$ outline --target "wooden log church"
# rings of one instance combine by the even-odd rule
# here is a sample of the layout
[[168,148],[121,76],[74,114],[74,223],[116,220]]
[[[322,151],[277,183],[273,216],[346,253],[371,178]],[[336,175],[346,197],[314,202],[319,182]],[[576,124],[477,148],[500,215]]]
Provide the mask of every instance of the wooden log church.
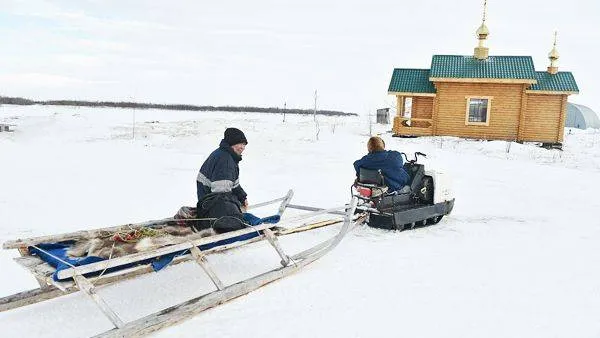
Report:
[[566,115],[568,96],[580,92],[571,72],[559,71],[557,63],[559,56],[556,46],[556,32],[554,38],[554,45],[548,56],[550,63],[546,71],[535,71],[532,56],[491,56],[485,44],[489,31],[486,25],[486,3],[484,3],[483,20],[476,32],[479,42],[472,55],[433,55],[430,69],[395,68],[389,85],[388,94],[396,96],[397,113],[393,121],[394,136],[454,136],[477,139],[540,142],[547,144],[562,144]]

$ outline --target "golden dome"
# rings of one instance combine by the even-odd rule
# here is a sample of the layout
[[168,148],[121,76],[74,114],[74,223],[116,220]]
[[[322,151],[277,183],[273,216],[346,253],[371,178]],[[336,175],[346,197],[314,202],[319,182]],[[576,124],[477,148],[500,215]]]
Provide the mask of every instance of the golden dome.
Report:
[[548,57],[548,58],[552,60],[553,59],[555,60],[559,58],[560,56],[560,55],[557,50],[556,47],[552,47],[554,48],[549,52]]
[[483,39],[487,38],[488,34],[489,36],[489,31],[486,25],[485,26],[485,22],[482,22],[482,23],[478,29],[477,28],[476,34],[478,38]]

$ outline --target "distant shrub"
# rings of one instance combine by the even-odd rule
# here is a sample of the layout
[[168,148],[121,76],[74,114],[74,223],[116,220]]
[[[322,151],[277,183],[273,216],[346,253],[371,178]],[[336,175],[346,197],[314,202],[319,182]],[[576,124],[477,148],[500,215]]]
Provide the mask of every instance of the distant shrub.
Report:
[[[272,113],[283,114],[284,110],[279,108],[273,107],[233,106],[202,106],[182,104],[160,104],[150,103],[128,102],[96,101],[66,100],[59,100],[37,101],[15,97],[0,97],[0,104],[29,105],[37,104],[42,105],[67,106],[98,107],[128,108],[149,109],[179,110],[180,111],[217,111],[240,112]],[[333,116],[355,116],[358,114],[331,110],[317,110],[317,114]],[[313,114],[313,109],[285,109],[286,114]]]

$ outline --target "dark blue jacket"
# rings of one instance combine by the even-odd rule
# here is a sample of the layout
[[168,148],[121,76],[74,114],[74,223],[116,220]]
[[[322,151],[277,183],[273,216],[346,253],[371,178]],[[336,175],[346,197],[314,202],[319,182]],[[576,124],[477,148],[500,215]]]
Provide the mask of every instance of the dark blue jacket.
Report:
[[358,178],[359,172],[359,168],[363,168],[373,170],[382,170],[385,180],[384,180],[390,191],[395,191],[400,190],[403,186],[407,184],[410,178],[403,166],[403,160],[401,154],[396,151],[391,151],[384,150],[372,152],[366,155],[360,159],[354,162],[354,167]]
[[207,193],[232,193],[236,196],[240,203],[243,203],[246,199],[247,194],[239,184],[239,167],[238,163],[242,160],[242,157],[234,152],[229,145],[222,139],[218,149],[212,152],[200,168],[197,178],[197,196],[199,202]]

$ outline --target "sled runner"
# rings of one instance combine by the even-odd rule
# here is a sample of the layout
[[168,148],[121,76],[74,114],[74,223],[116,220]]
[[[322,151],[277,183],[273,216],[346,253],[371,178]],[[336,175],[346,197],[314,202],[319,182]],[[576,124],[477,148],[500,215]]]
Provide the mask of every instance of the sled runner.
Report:
[[367,224],[372,227],[395,230],[411,229],[415,227],[436,224],[453,210],[454,203],[447,176],[440,172],[426,171],[423,164],[418,163],[418,156],[427,157],[422,152],[416,152],[413,159],[408,159],[406,153],[401,153],[405,160],[404,167],[410,178],[407,184],[398,191],[388,192],[384,176],[380,170],[372,170],[360,168],[359,177],[352,187],[353,195],[361,200],[358,209],[367,213]]
[[[0,299],[0,312],[54,298],[81,290],[90,297],[113,325],[113,329],[98,336],[137,336],[149,333],[181,321],[207,309],[248,293],[264,285],[293,273],[324,255],[336,246],[351,228],[365,219],[359,215],[358,219],[354,213],[359,199],[353,197],[349,204],[333,208],[325,209],[289,204],[294,193],[291,189],[286,196],[249,207],[256,208],[280,202],[278,213],[281,217],[286,209],[298,209],[310,212],[282,220],[276,227],[269,223],[259,224],[235,231],[204,237],[199,234],[183,237],[170,245],[154,249],[91,262],[76,266],[47,247],[44,243],[64,244],[73,241],[94,238],[107,233],[118,233],[124,226],[106,228],[10,241],[3,244],[3,249],[18,249],[21,255],[14,260],[33,274],[40,284],[40,288],[15,294]],[[168,265],[193,260],[202,268],[213,283],[217,290],[128,323],[123,322],[119,315],[104,301],[98,291],[97,286],[117,282],[157,270],[152,264],[165,257],[169,257]],[[266,239],[281,259],[281,266],[246,280],[230,285],[224,284],[211,268],[207,259],[210,254],[224,251]],[[278,237],[329,225],[343,222],[339,231],[335,236],[293,255],[286,254],[279,244]],[[167,218],[160,220],[128,225],[127,229],[157,229],[186,220]],[[308,223],[308,219],[327,214],[342,216],[336,219]],[[62,268],[57,268],[58,264],[44,260],[44,255],[63,263]]]

